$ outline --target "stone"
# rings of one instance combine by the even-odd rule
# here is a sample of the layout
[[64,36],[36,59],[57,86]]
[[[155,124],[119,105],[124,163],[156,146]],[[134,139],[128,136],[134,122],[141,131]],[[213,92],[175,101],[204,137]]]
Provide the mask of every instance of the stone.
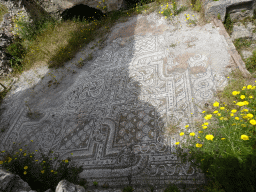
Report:
[[69,192],[85,192],[85,189],[81,186],[77,185],[73,185],[75,184],[68,182],[67,180],[63,180],[59,182],[56,188],[56,191],[54,192],[64,192],[62,191]]
[[[22,5],[24,5],[27,11],[30,12],[30,16],[33,17],[38,17],[42,14],[49,15],[55,19],[59,20],[60,18],[61,20],[61,15],[63,12],[68,10],[77,5],[86,5],[90,7],[98,10],[102,12],[102,13],[106,13],[112,11],[118,10],[125,6],[125,4],[124,0],[105,0],[105,2],[102,2],[102,0],[89,1],[85,0],[78,0],[80,1],[74,0],[28,0],[26,1],[22,1]],[[107,9],[102,9],[105,5]]]
[[245,50],[243,50],[241,51],[244,58],[246,59],[252,56],[253,55],[252,52]]
[[[31,189],[27,182],[23,181],[19,176],[12,173],[11,172],[4,169],[0,169],[0,191],[3,192],[38,192],[36,191]],[[64,192],[62,191],[69,192],[85,192],[85,191],[84,187],[71,183],[66,180],[61,180],[58,184],[56,188],[55,192]],[[44,192],[54,192],[50,189],[49,189]]]
[[[230,14],[231,21],[233,21],[237,19],[240,20],[248,16],[252,17],[253,15],[253,10],[256,9],[256,1],[252,0],[231,0],[233,1],[228,0],[225,0],[221,1],[208,1],[203,4],[203,5],[205,12],[205,17],[207,21],[211,21],[210,20],[211,17],[215,17],[217,18],[219,12],[221,20],[223,23],[227,14]],[[241,11],[244,10],[246,11]]]
[[24,191],[35,192],[37,191],[31,191],[31,189],[29,185],[25,182],[17,175],[15,175],[10,172],[3,169],[0,169],[0,191],[7,192],[19,192]]
[[231,35],[232,42],[235,39],[240,39],[238,38],[247,39],[252,39],[252,34],[249,28],[246,28],[246,27],[242,25],[238,26],[239,25],[234,25],[233,27],[233,31]]

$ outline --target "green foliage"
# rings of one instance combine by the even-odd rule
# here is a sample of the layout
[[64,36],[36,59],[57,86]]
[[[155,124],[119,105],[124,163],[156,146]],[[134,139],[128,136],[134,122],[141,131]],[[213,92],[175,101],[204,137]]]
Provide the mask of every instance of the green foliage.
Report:
[[96,181],[94,181],[93,184],[96,188],[98,186],[98,182]]
[[251,72],[252,73],[256,71],[256,49],[255,51],[254,49],[253,54],[251,57],[247,58],[246,62],[245,63],[247,70]]
[[14,39],[14,42],[7,47],[7,52],[15,58],[15,60],[12,59],[11,62],[11,67],[13,67],[15,65],[19,65],[21,63],[22,59],[26,53],[26,49],[22,46],[21,41],[21,39],[19,38]]
[[133,192],[134,190],[132,186],[128,186],[124,188],[123,191],[124,192]]
[[220,14],[219,12],[217,17],[220,21],[221,18]]
[[[232,110],[226,109],[226,105],[215,102],[213,105],[215,111],[211,114],[207,114],[204,118],[207,120],[213,120],[203,124],[196,137],[189,137],[185,147],[185,148],[190,149],[184,153],[182,148],[177,150],[179,155],[182,159],[182,163],[189,161],[194,166],[200,168],[207,177],[211,178],[219,184],[220,184],[220,188],[226,191],[252,191],[256,186],[254,181],[256,177],[256,160],[255,145],[256,141],[255,134],[255,123],[256,125],[255,117],[256,113],[255,112],[256,101],[254,99],[256,95],[255,86],[250,84],[245,86],[240,90],[233,90],[232,95],[235,96],[230,105],[233,103]],[[210,117],[206,117],[209,115],[213,115]]]
[[230,18],[230,14],[227,14],[225,18],[224,25],[228,33],[231,34],[233,30],[233,24]]
[[194,5],[194,9],[198,12],[200,12],[201,8],[201,1],[200,0],[196,0],[196,3]]
[[[8,170],[13,173],[19,175],[21,179],[28,183],[30,187],[38,192],[43,192],[50,188],[54,191],[60,181],[64,179],[70,182],[86,187],[86,180],[79,180],[79,175],[83,170],[81,165],[79,168],[70,165],[71,160],[69,156],[65,163],[64,160],[58,160],[59,167],[54,169],[53,163],[54,163],[53,159],[49,159],[50,152],[53,153],[53,151],[49,151],[47,156],[40,152],[43,161],[35,160],[34,152],[29,154],[25,152],[27,151],[26,149],[23,153],[21,148],[19,153],[17,151],[15,155],[13,151],[5,153],[3,161],[0,161],[4,169]],[[56,157],[53,158],[56,159]]]

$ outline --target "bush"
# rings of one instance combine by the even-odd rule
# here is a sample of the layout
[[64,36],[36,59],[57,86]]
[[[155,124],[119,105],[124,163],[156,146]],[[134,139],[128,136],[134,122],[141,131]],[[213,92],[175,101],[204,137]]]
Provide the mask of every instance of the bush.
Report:
[[[28,154],[27,155],[26,150],[23,153],[21,148],[19,152],[13,153],[13,151],[6,153],[2,162],[1,160],[0,163],[4,169],[13,173],[19,175],[22,180],[28,183],[32,190],[36,190],[38,192],[43,192],[50,188],[54,191],[60,181],[64,179],[72,183],[86,187],[85,184],[88,183],[84,180],[79,179],[79,175],[83,170],[82,165],[78,168],[70,165],[70,157],[66,160],[59,160],[56,162],[60,163],[58,168],[53,168],[53,159],[49,159],[49,154],[54,152],[50,150],[47,156],[40,152],[41,156],[43,157],[42,160],[35,160],[35,156],[33,152]],[[5,153],[3,150],[2,153]],[[56,159],[56,157],[53,158]]]
[[7,53],[8,53],[14,57],[15,59],[13,60],[12,58],[11,63],[11,67],[13,67],[15,65],[20,65],[22,60],[24,57],[26,53],[26,49],[22,46],[21,41],[21,39],[17,37],[13,40],[15,41],[6,48],[7,49]]

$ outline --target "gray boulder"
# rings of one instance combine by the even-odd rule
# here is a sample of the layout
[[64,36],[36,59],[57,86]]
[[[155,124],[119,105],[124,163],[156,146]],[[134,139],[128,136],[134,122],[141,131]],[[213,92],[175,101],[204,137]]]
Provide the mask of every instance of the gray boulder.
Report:
[[235,20],[240,20],[248,16],[251,17],[253,16],[253,10],[256,9],[256,1],[252,0],[220,0],[218,1],[208,1],[204,4],[203,5],[205,12],[205,17],[207,21],[210,21],[212,17],[216,17],[216,19],[219,13],[220,15],[220,19],[223,23],[225,20],[225,16],[230,13],[230,17],[232,22]]

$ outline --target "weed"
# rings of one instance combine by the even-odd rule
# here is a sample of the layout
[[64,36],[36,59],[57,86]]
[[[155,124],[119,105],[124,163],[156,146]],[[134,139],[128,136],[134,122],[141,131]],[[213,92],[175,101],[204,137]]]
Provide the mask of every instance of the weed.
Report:
[[133,192],[134,190],[132,186],[128,186],[124,188],[123,191],[124,192]]
[[253,54],[251,57],[247,58],[246,62],[245,63],[247,70],[252,73],[256,71],[256,49],[255,51],[254,49]]
[[233,24],[230,18],[230,14],[227,14],[225,18],[225,20],[224,25],[229,35],[232,33],[233,29]]
[[219,12],[217,17],[220,21],[221,19],[221,17]]
[[96,181],[94,181],[93,184],[96,188],[98,186],[98,182]]

